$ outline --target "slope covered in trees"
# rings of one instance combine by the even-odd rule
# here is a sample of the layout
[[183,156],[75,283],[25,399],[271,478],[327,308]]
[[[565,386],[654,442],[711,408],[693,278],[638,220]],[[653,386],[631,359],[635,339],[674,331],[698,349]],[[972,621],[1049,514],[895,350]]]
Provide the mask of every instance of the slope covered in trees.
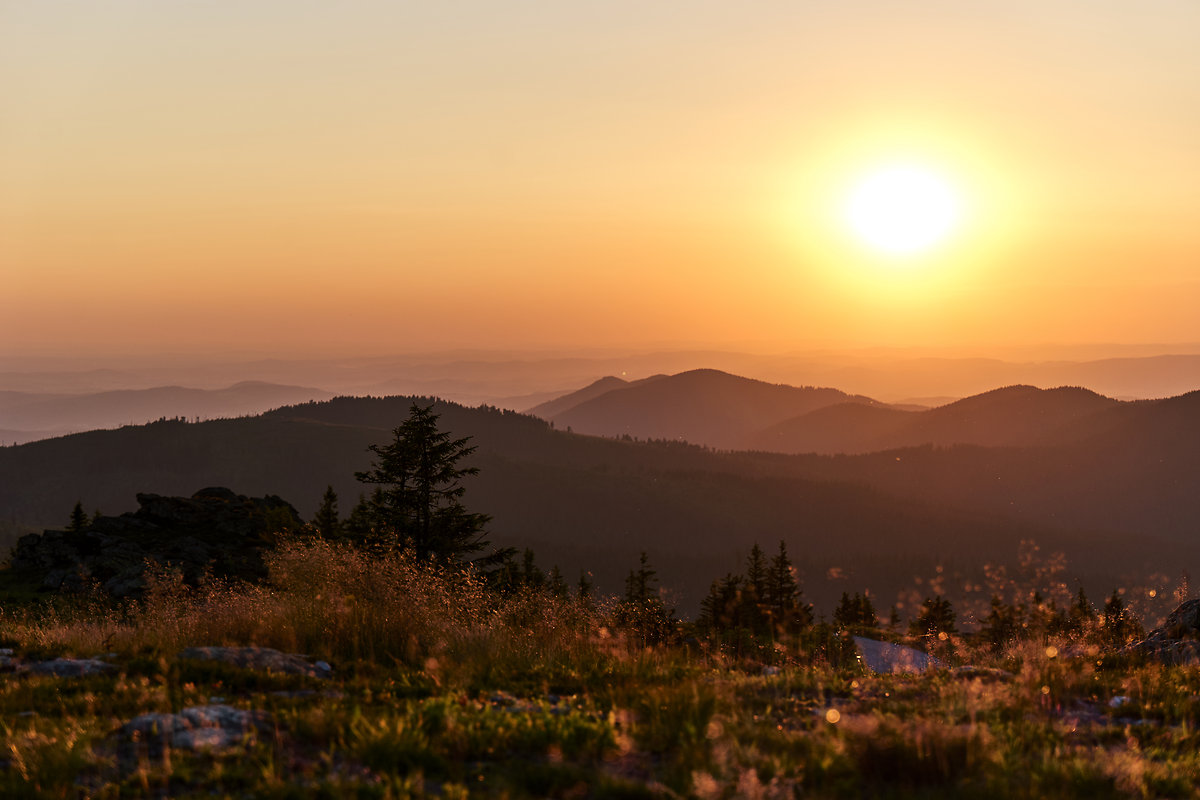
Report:
[[[787,456],[761,453],[716,453],[690,445],[612,440],[555,431],[543,420],[510,412],[436,403],[442,427],[478,446],[470,461],[480,474],[465,479],[471,507],[492,515],[489,536],[499,546],[533,547],[543,563],[558,564],[567,576],[591,569],[601,591],[615,591],[641,551],[649,552],[664,585],[681,591],[682,608],[696,608],[712,579],[743,559],[755,541],[782,541],[805,577],[805,596],[817,603],[866,586],[883,594],[930,570],[934,562],[975,564],[1012,557],[1022,539],[1035,539],[1048,550],[1064,549],[1077,569],[1113,580],[1125,570],[1157,568],[1173,574],[1195,560],[1194,533],[1200,521],[1189,477],[1197,473],[1196,399],[1186,397],[1154,404],[1120,405],[1104,436],[1060,448],[916,448],[856,457]],[[204,486],[221,485],[249,495],[276,494],[292,502],[310,519],[330,485],[348,510],[364,489],[353,476],[370,466],[369,446],[385,440],[414,403],[412,398],[340,398],[281,409],[259,417],[192,424],[168,421],[0,449],[0,517],[43,527],[61,526],[75,501],[110,514],[131,509],[136,492],[187,496]]]

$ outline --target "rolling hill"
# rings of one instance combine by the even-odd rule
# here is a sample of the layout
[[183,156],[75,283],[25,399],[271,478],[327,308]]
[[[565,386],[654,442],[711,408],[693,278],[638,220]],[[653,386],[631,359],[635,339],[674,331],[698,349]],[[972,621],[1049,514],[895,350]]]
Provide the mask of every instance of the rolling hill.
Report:
[[268,409],[304,401],[329,399],[333,394],[320,389],[252,381],[244,381],[223,389],[210,390],[175,386],[107,391],[83,394],[54,394],[11,391],[0,392],[0,425],[5,442],[19,443],[68,433],[142,423],[165,417],[177,417],[210,419],[260,413]]
[[966,444],[990,447],[1026,447],[1086,438],[1097,424],[1103,426],[1104,414],[1122,404],[1082,388],[1066,387],[1045,390],[1021,385],[1001,388],[924,411],[911,412],[881,405],[837,404],[771,426],[747,439],[747,448],[789,453],[837,453],[858,454],[890,449],[925,445],[946,446]]
[[876,404],[873,400],[827,388],[795,387],[743,378],[716,370],[703,369],[627,383],[614,378],[607,378],[571,395],[531,409],[531,413],[550,420],[558,427],[595,435],[683,441],[724,449],[742,449],[752,434],[765,426],[820,408],[839,403]]
[[[444,429],[473,438],[480,475],[468,486],[468,507],[492,514],[495,544],[534,548],[543,564],[558,564],[569,577],[591,569],[601,590],[616,591],[641,550],[649,552],[665,584],[679,590],[681,607],[693,609],[712,579],[736,568],[754,541],[769,547],[782,538],[804,572],[809,599],[828,600],[844,590],[870,586],[880,597],[897,592],[939,562],[981,567],[984,562],[1011,559],[1022,539],[1067,552],[1076,573],[1109,584],[1135,572],[1177,570],[1196,563],[1200,505],[1194,498],[1200,458],[1200,398],[1187,396],[1166,401],[1114,405],[1098,433],[1070,443],[1037,447],[917,447],[859,456],[825,456],[713,451],[679,443],[611,440],[554,430],[544,421],[518,413],[438,403]],[[223,485],[250,495],[278,494],[310,516],[327,484],[340,493],[343,516],[363,488],[352,476],[369,465],[368,445],[384,441],[406,414],[412,398],[339,398],[278,409],[256,417],[193,423],[171,420],[0,448],[0,518],[41,526],[61,526],[76,499],[110,514],[131,509],[136,491],[187,496],[203,486]]]

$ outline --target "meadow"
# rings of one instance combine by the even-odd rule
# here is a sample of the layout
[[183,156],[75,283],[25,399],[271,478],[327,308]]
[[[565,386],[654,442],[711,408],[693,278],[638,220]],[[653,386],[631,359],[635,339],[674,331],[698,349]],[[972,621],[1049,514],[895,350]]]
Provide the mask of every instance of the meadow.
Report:
[[[321,539],[292,539],[268,555],[269,580],[254,585],[213,580],[194,588],[167,571],[155,575],[142,599],[118,603],[86,595],[6,607],[0,617],[0,648],[6,648],[0,682],[0,797],[247,797],[682,797],[1091,798],[1200,796],[1200,667],[1159,665],[1106,644],[1102,631],[1019,640],[1000,648],[958,633],[938,644],[949,666],[917,674],[872,674],[855,655],[846,632],[820,622],[804,633],[729,648],[679,623],[664,636],[650,635],[619,601],[529,587],[497,591],[477,574],[430,565],[393,551],[370,552]],[[131,732],[128,723],[142,715],[216,706],[255,714],[236,742],[187,748]],[[267,647],[329,664],[328,674],[292,674],[182,657],[186,647]],[[28,668],[55,658],[92,658],[109,665],[93,675],[57,676]]]

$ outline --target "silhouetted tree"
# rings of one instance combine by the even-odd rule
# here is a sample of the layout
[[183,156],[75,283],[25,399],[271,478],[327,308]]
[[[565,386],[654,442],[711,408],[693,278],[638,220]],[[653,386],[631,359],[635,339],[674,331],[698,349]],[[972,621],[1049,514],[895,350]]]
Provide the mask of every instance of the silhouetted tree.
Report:
[[896,605],[892,605],[889,616],[888,623],[888,628],[894,631],[898,629],[902,620],[898,609]]
[[542,587],[545,583],[545,577],[543,573],[536,565],[534,551],[530,548],[525,548],[523,555],[522,571],[521,575],[522,581],[525,585],[536,588]]
[[568,587],[558,566],[553,565],[546,578],[546,584],[549,591],[555,596],[561,598],[565,598],[568,593]]
[[71,532],[80,532],[87,529],[90,524],[89,518],[83,508],[81,501],[77,501],[71,513],[68,525],[67,530]]
[[701,611],[696,624],[702,631],[725,631],[734,629],[743,625],[744,615],[742,611],[743,591],[743,579],[741,575],[728,574],[722,579],[714,580],[707,595],[701,600]]
[[1103,611],[1104,637],[1110,645],[1117,646],[1123,645],[1144,633],[1141,624],[1127,607],[1118,590],[1114,589],[1112,594],[1106,602]]
[[342,524],[339,519],[337,506],[338,498],[331,484],[325,491],[321,505],[315,514],[312,523],[314,527],[321,536],[327,539],[334,539],[340,537],[342,530]]
[[843,592],[839,605],[835,610],[833,617],[833,622],[836,627],[844,630],[854,628],[874,628],[878,626],[878,619],[876,611],[868,595],[856,593],[852,598],[845,592]]
[[991,644],[993,649],[998,652],[1006,646],[1014,641],[1021,635],[1023,626],[1023,613],[1020,609],[1004,602],[998,595],[993,595],[991,599],[991,608],[989,614],[984,620],[980,632],[983,637]]
[[755,542],[747,559],[746,583],[748,590],[752,592],[758,601],[765,601],[767,590],[767,582],[768,578],[766,558],[761,548]]
[[793,566],[787,554],[785,544],[781,539],[778,552],[772,559],[768,570],[764,599],[775,634],[796,633],[812,625],[812,615],[811,606],[802,603],[802,594],[796,579]]
[[525,548],[520,561],[517,560],[515,549],[509,548],[504,551],[498,568],[491,572],[489,576],[493,586],[506,593],[524,587],[539,589],[545,586],[547,581],[546,576],[537,565],[534,551],[530,548]]
[[933,598],[926,598],[917,617],[910,625],[910,634],[920,636],[934,636],[944,633],[948,634],[956,632],[956,615],[949,600],[938,595]]
[[[376,529],[394,537],[401,546],[411,547],[418,557],[457,560],[483,549],[487,544],[484,528],[490,516],[467,511],[461,501],[465,491],[461,479],[478,473],[477,468],[460,466],[459,462],[475,451],[468,438],[455,439],[437,427],[439,415],[432,413],[432,406],[422,407],[414,403],[406,420],[393,431],[393,441],[385,445],[373,445],[369,448],[377,457],[372,469],[355,474],[359,481],[377,486],[381,491],[372,498],[372,514]],[[495,564],[503,557],[494,553],[482,562]]]
[[668,638],[673,627],[672,612],[666,608],[655,586],[657,582],[657,573],[650,564],[646,552],[641,552],[638,570],[631,570],[626,580],[625,597],[616,610],[618,623],[642,640],[643,644],[658,643]]
[[1081,586],[1074,601],[1069,609],[1067,621],[1067,632],[1077,635],[1083,633],[1093,626],[1096,621],[1096,612]]
[[343,531],[355,541],[361,543],[373,542],[376,532],[374,508],[382,502],[382,489],[377,486],[370,501],[365,494],[360,493],[358,501],[343,524]]

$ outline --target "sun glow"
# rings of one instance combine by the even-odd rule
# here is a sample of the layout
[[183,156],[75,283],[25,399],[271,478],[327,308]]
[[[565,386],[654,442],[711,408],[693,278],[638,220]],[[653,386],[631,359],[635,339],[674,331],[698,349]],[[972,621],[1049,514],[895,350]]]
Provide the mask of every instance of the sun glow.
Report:
[[872,249],[888,255],[903,256],[925,252],[946,240],[956,229],[962,217],[962,200],[952,184],[933,170],[918,165],[893,165],[871,172],[857,182],[847,195],[843,209],[845,221],[855,239]]

